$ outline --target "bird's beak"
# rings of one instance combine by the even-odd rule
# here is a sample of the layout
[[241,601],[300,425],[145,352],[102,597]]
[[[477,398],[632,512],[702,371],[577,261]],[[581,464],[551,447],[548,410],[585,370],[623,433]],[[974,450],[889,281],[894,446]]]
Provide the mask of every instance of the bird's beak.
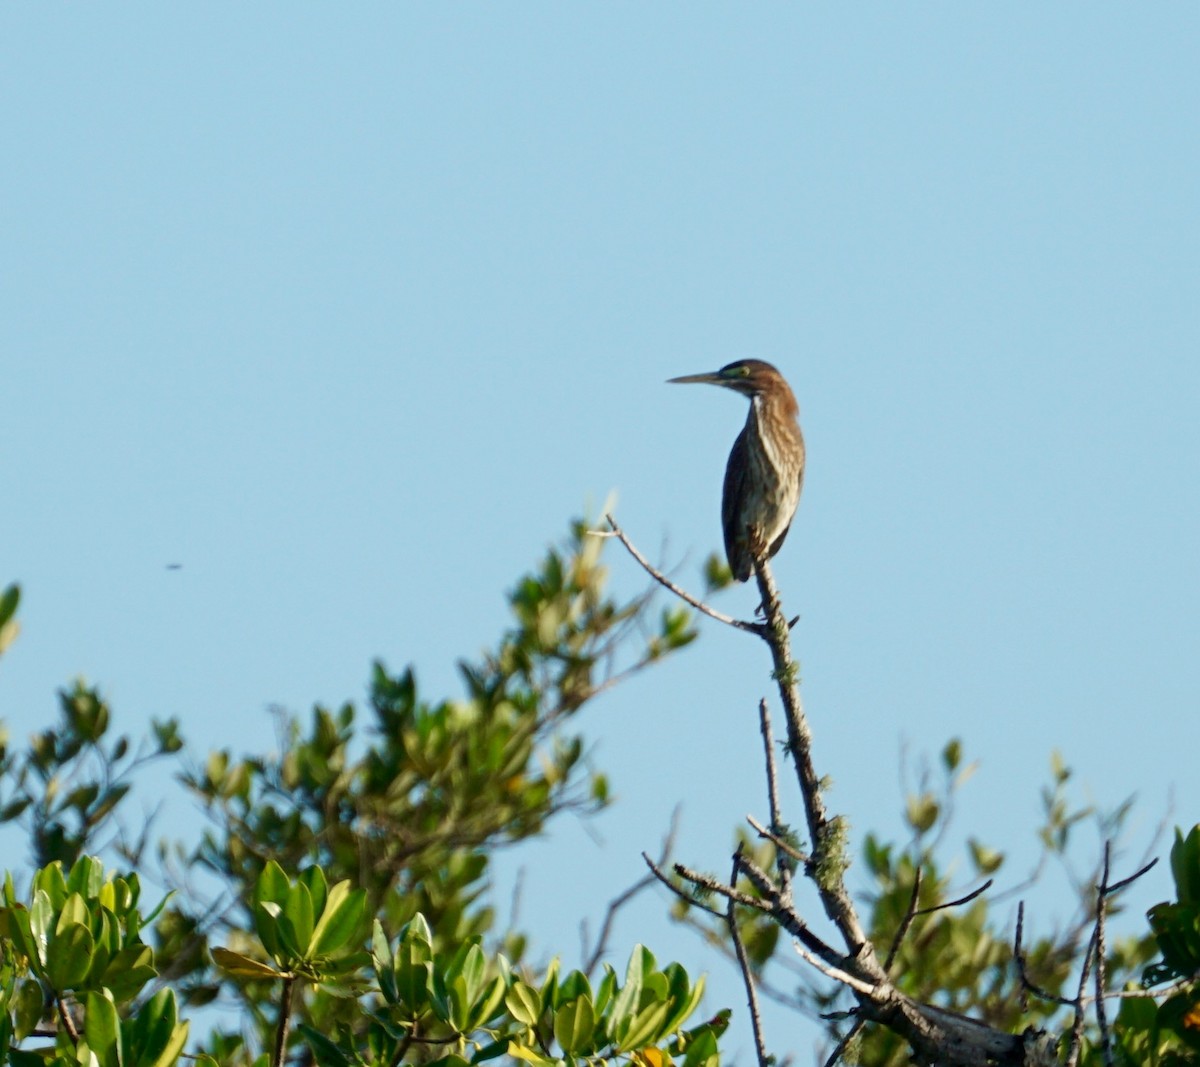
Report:
[[715,372],[697,374],[689,375],[668,379],[668,384],[673,383],[679,384],[698,383],[702,383],[720,385],[726,384],[726,379],[722,378],[720,374]]

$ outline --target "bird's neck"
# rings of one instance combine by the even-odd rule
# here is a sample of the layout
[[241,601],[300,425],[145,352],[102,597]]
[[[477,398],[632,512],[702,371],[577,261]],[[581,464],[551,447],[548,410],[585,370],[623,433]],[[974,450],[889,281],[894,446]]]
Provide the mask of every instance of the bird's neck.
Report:
[[767,394],[757,394],[752,396],[748,422],[754,425],[765,423],[771,425],[795,425],[798,421],[799,410],[794,395],[789,388]]

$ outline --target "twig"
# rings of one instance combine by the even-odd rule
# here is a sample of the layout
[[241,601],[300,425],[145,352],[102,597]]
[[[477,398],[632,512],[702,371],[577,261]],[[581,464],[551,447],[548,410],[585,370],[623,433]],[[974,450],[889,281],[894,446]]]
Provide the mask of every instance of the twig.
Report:
[[854,1039],[863,1028],[864,1022],[861,1018],[857,1018],[847,1033],[841,1038],[831,1054],[825,1062],[824,1067],[834,1067]]
[[741,869],[759,892],[773,905],[779,905],[783,903],[782,889],[773,882],[768,874],[748,857],[743,854],[740,863]]
[[62,1022],[64,1028],[71,1040],[73,1044],[77,1045],[80,1037],[79,1033],[71,1014],[70,1009],[64,997],[60,995],[55,998],[55,1002],[59,1017]]
[[611,527],[611,531],[589,531],[593,536],[604,537],[615,536],[638,563],[652,578],[700,612],[718,621],[743,631],[761,635],[764,628],[763,624],[736,619],[712,608],[690,594],[674,583],[651,564],[632,543],[610,514],[604,517]]
[[959,906],[970,902],[986,892],[993,884],[993,879],[989,879],[974,890],[955,900],[942,903],[918,910],[917,915],[924,915]]
[[1094,954],[1097,944],[1096,930],[1093,934],[1084,953],[1077,993],[1072,1003],[1075,1008],[1066,1067],[1076,1067],[1082,1048],[1085,1014],[1084,997],[1090,975]]
[[[610,901],[593,951],[588,955],[585,941],[584,954],[587,958],[582,972],[590,977],[607,949],[607,945],[617,913],[632,899],[643,890],[654,883],[656,875],[651,871]],[[671,817],[670,827],[664,838],[658,865],[665,864],[671,853],[678,827],[680,809],[677,805]]]
[[845,985],[854,990],[868,997],[872,997],[877,991],[874,985],[824,961],[804,947],[798,940],[792,943],[796,952],[812,966],[831,979]]
[[[768,805],[771,827],[773,831],[782,825],[774,747],[773,733],[769,709],[766,699],[762,698],[759,703],[760,730],[763,738],[765,767],[767,781]],[[782,893],[785,899],[791,899],[791,872],[784,857],[777,847],[776,862]]]
[[763,826],[753,815],[747,815],[747,822],[760,837],[771,842],[779,850],[803,866],[807,865],[810,861],[809,857],[797,849],[784,838]]
[[698,887],[721,896],[726,899],[764,913],[771,913],[775,910],[772,901],[758,898],[726,885],[713,877],[693,870],[680,863],[672,865],[675,873]]
[[1105,841],[1101,880],[1097,890],[1096,943],[1096,971],[1095,978],[1097,1023],[1100,1033],[1102,1054],[1106,1067],[1115,1067],[1110,1030],[1108,1024],[1106,1007],[1104,1002],[1106,949],[1105,924],[1111,856],[1111,841]]
[[1024,901],[1019,902],[1014,945],[1014,958],[1023,990],[1034,995],[1043,1000],[1065,1006],[1076,1006],[1077,1002],[1059,995],[1051,993],[1035,984],[1028,976],[1022,942],[1024,914]]
[[1147,873],[1159,862],[1158,858],[1154,858],[1133,874],[1109,886],[1103,890],[1105,896],[1111,896],[1123,889],[1133,882]]
[[889,972],[904,939],[913,921],[918,913],[917,908],[922,880],[922,871],[920,866],[915,866],[913,886],[909,903],[904,916],[894,936],[888,953],[883,964],[884,971]]
[[[766,1048],[755,982],[748,957],[737,924],[735,903],[731,898],[727,904],[726,918],[737,960],[743,978],[759,1067],[769,1067],[770,1061]],[[742,854],[742,847],[740,843],[734,855],[730,880],[731,889],[736,886]]]
[[273,1067],[282,1067],[285,1053],[290,1024],[291,1011],[296,979],[294,975],[288,974],[283,979],[279,1017],[276,1033],[276,1037],[272,1062]]
[[684,891],[672,881],[668,875],[651,859],[647,853],[643,852],[642,857],[657,879],[673,893],[690,906],[695,907],[708,913],[719,919],[724,919],[724,913],[696,899]]

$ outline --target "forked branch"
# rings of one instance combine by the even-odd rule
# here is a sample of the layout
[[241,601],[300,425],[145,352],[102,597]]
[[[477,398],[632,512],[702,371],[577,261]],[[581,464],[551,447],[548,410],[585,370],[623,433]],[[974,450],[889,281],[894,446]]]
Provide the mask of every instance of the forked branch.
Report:
[[[769,714],[764,700],[760,705],[760,725],[763,733],[770,814],[770,828],[751,822],[760,835],[774,842],[778,851],[774,879],[738,850],[730,884],[675,863],[674,872],[702,895],[724,899],[724,913],[704,903],[699,906],[729,923],[750,999],[757,1053],[761,1064],[765,1048],[753,1003],[753,981],[735,930],[734,907],[748,907],[768,916],[795,938],[797,952],[818,971],[848,988],[857,1002],[855,1029],[866,1021],[886,1026],[909,1043],[916,1065],[947,1067],[1041,1067],[1054,1062],[1054,1041],[1035,1029],[1015,1036],[958,1014],[912,1000],[898,989],[865,933],[843,877],[847,864],[844,820],[828,815],[812,755],[813,740],[799,692],[799,668],[791,649],[791,623],[784,614],[773,576],[762,552],[755,553],[754,571],[761,598],[762,623],[733,619],[689,595],[651,565],[609,515],[610,532],[650,576],[701,613],[765,641],[771,653],[774,677],[785,715],[786,743],[801,794],[809,842],[807,853],[783,839]],[[789,858],[796,860],[815,887],[823,909],[843,948],[835,949],[828,938],[818,935],[798,912],[792,897]],[[908,927],[917,915],[918,885],[888,961],[890,965]],[[691,904],[699,903],[646,856],[653,874]],[[738,874],[744,875],[759,895],[753,897],[736,886]],[[845,1049],[843,1042],[828,1062],[833,1064]]]

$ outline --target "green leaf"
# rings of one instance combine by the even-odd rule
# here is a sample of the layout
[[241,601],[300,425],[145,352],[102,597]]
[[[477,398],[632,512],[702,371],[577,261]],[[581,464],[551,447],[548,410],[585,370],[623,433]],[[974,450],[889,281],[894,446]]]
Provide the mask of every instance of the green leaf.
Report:
[[280,930],[286,943],[296,958],[308,959],[310,946],[313,938],[314,922],[314,912],[312,896],[306,885],[299,883],[291,887],[279,921]]
[[994,873],[1002,866],[1004,859],[1003,853],[985,846],[973,838],[967,841],[973,864],[979,873],[985,875],[990,875]]
[[468,1021],[468,1030],[480,1027],[492,1018],[496,1013],[504,997],[506,990],[505,980],[497,975],[486,987],[481,995],[477,997],[472,1007]]
[[555,1003],[556,1007],[576,998],[584,996],[591,1000],[592,992],[587,977],[577,970],[573,970],[560,982],[555,995]]
[[337,883],[329,892],[327,901],[314,930],[309,949],[310,958],[332,956],[347,948],[360,933],[366,911],[366,892],[361,889],[351,890],[349,880]]
[[20,983],[16,994],[14,1034],[19,1042],[31,1034],[41,1020],[45,1009],[45,1001],[41,985],[35,979],[27,978]]
[[50,931],[53,918],[53,911],[48,893],[39,888],[35,893],[28,913],[32,944],[27,949],[27,953],[44,967],[48,948]]
[[465,1005],[473,1004],[478,997],[483,985],[486,969],[486,959],[478,943],[462,944],[447,970],[447,983],[454,983],[456,979],[461,979],[463,996]]
[[1200,825],[1196,825],[1185,837],[1177,827],[1175,833],[1175,840],[1170,853],[1170,862],[1178,903],[1192,905],[1200,904]]
[[505,998],[505,1004],[513,1018],[525,1026],[531,1028],[536,1026],[541,1014],[541,998],[537,992],[518,978],[510,988]]
[[595,1020],[592,1002],[587,996],[580,996],[562,1005],[555,1014],[554,1023],[554,1037],[565,1054],[588,1053],[592,1049]]
[[926,793],[919,796],[910,796],[907,801],[906,818],[909,824],[917,833],[922,834],[928,832],[936,822],[940,813],[940,806],[935,798],[930,794]]
[[55,909],[61,908],[70,892],[63,871],[61,862],[56,861],[38,871],[34,881],[35,889],[39,889],[44,891]]
[[55,928],[56,936],[71,925],[90,925],[90,915],[89,910],[81,895],[77,892],[71,892],[63,904],[59,913]]
[[255,885],[254,899],[255,903],[262,903],[268,901],[274,902],[281,907],[285,904],[291,888],[290,882],[283,870],[276,861],[272,860],[266,864]]
[[705,980],[702,975],[694,985],[690,985],[690,980],[685,968],[674,962],[666,970],[670,985],[670,998],[672,1009],[664,1025],[664,1033],[674,1033],[697,1008],[704,994]]
[[508,1046],[508,1055],[514,1058],[528,1063],[536,1067],[556,1067],[558,1061],[545,1057],[532,1048],[511,1041]]
[[314,916],[320,916],[325,909],[328,893],[327,880],[321,867],[314,865],[302,872],[297,880],[298,883],[304,885],[309,892]]
[[111,997],[105,993],[88,992],[85,1001],[85,1019],[84,1034],[88,1047],[98,1060],[101,1067],[120,1067],[124,1060],[119,1017]]
[[153,964],[153,954],[149,946],[138,944],[121,949],[112,958],[98,977],[94,972],[88,976],[91,983],[108,987],[118,1001],[130,1000],[139,993],[146,983],[156,978],[158,973]]
[[650,1004],[636,1016],[618,1045],[618,1051],[625,1052],[633,1051],[655,1043],[662,1031],[670,1010],[670,1003],[663,1001]]
[[716,1038],[711,1030],[706,1029],[687,1045],[683,1067],[715,1067],[719,1063],[718,1048]]
[[91,966],[94,943],[91,931],[81,924],[71,924],[55,936],[48,946],[46,964],[46,977],[52,989],[58,994],[80,988]]
[[170,1067],[176,1062],[186,1043],[188,1032],[188,1023],[178,1024],[175,995],[171,989],[162,989],[145,1004],[132,1024],[131,1030],[136,1037],[136,1067]]
[[639,943],[632,951],[625,978],[625,983],[615,998],[609,1024],[609,1037],[619,1042],[625,1037],[633,1023],[640,1001],[644,975],[647,969],[652,971],[654,963],[653,956]]
[[960,739],[954,738],[947,743],[942,752],[942,760],[947,772],[952,773],[956,770],[961,761],[962,749],[962,745]]
[[307,1023],[301,1023],[298,1028],[304,1036],[306,1042],[313,1053],[319,1067],[353,1067],[354,1061],[349,1058],[335,1042],[331,1040],[323,1033]]
[[15,618],[16,609],[19,603],[20,590],[18,585],[13,584],[7,587],[0,597],[0,655],[11,645],[19,632],[19,626]]
[[221,947],[214,947],[211,951],[214,962],[229,974],[239,977],[258,979],[277,979],[283,977],[280,972],[266,964],[237,952]]
[[15,615],[20,599],[20,587],[16,583],[8,586],[0,596],[0,626],[4,625]]

